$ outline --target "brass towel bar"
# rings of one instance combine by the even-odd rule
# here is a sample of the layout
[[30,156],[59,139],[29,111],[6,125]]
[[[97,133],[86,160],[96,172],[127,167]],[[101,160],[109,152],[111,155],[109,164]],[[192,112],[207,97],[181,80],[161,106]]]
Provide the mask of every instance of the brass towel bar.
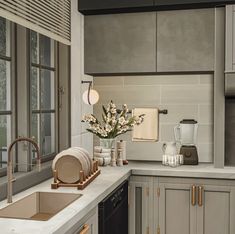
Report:
[[[159,114],[166,114],[164,115],[168,114],[168,110],[166,109],[162,109],[164,110],[159,110]],[[118,109],[117,108],[117,113],[120,114],[122,110]],[[128,112],[126,113],[131,114],[132,112],[132,110],[128,110]]]

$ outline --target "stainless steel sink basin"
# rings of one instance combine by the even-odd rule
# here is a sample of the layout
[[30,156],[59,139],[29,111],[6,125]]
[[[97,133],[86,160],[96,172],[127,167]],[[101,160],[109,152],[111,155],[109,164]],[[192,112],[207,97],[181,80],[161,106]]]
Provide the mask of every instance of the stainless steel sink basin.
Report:
[[79,194],[65,193],[41,192],[36,192],[0,210],[0,218],[8,218],[25,219],[42,221],[46,221],[62,210],[83,195]]

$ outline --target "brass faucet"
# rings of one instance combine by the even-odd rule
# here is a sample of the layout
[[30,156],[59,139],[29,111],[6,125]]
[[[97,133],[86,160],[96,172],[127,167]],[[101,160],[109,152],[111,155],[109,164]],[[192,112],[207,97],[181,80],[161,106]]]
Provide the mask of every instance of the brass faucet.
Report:
[[8,203],[12,203],[12,196],[13,192],[12,191],[13,173],[13,161],[12,150],[14,145],[18,142],[25,141],[31,143],[34,147],[36,151],[37,155],[37,162],[39,172],[41,169],[41,165],[40,152],[38,144],[32,139],[24,137],[20,137],[12,142],[8,149],[8,155],[7,172],[8,183],[7,196],[7,201]]

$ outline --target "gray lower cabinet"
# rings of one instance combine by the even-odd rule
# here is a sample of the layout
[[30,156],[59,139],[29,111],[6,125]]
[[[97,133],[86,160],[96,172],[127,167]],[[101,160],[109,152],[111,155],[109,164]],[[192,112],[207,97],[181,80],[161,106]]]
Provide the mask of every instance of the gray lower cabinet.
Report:
[[159,203],[159,208],[158,212],[159,216],[159,221],[160,233],[169,234],[235,234],[235,228],[234,224],[235,214],[235,187],[228,182],[225,181],[215,180],[170,178],[159,178],[159,185],[160,190]]
[[146,12],[144,13],[112,14],[108,15],[103,15],[85,16],[84,35],[84,54],[85,74],[91,74],[134,73],[152,72],[156,71],[156,12]]
[[185,10],[167,11],[157,12],[157,72],[201,71],[213,71],[214,69],[215,22],[215,11],[212,7],[211,9],[201,9]]
[[129,233],[132,234],[235,234],[235,182],[227,180],[178,178],[166,177],[156,177],[132,176],[130,180],[129,224]]
[[77,224],[72,227],[66,234],[98,234],[98,207],[97,207],[91,211],[84,217],[79,220]]
[[[190,183],[181,184],[180,181],[173,183],[170,182],[170,178],[168,183],[162,181],[157,185],[160,189],[159,204],[159,210],[154,209],[154,211],[159,213],[159,223],[160,233],[169,234],[196,234],[196,206],[191,205],[192,189],[192,184]],[[157,220],[154,221],[158,222]]]
[[129,183],[129,234],[153,234],[153,218],[152,214],[153,206],[153,177],[132,176]]

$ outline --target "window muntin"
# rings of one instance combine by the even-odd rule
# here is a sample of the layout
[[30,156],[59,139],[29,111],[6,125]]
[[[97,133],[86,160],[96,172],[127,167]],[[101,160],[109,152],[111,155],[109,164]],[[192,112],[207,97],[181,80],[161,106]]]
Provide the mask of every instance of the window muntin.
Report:
[[[55,73],[55,42],[51,39],[32,31],[30,32],[31,50],[31,76],[30,80],[31,92],[30,98],[31,108],[31,134],[39,144],[42,156],[47,156],[55,154],[56,150],[56,136],[57,132],[56,123],[56,118],[57,114],[56,107],[56,98],[55,94],[56,86],[57,81]],[[34,151],[32,157],[34,157],[35,155]]]

